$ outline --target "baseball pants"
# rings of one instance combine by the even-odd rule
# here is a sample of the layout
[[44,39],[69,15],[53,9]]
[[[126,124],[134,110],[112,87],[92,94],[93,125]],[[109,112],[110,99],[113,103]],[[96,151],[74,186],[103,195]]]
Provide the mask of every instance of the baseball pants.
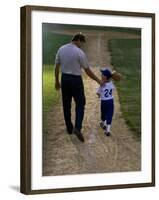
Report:
[[104,121],[106,120],[107,124],[108,125],[109,125],[113,122],[112,121],[114,110],[114,100],[112,99],[108,100],[101,100],[101,120]]

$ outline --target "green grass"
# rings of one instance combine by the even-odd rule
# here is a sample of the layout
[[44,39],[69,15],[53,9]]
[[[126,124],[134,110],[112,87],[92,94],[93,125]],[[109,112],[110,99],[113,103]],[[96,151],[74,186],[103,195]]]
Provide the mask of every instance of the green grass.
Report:
[[122,74],[123,78],[120,82],[116,84],[118,90],[121,107],[123,116],[130,129],[133,130],[140,139],[141,133],[141,40],[139,39],[114,39],[109,41],[109,50],[110,48],[112,58],[111,63],[117,71],[118,71]]
[[58,103],[59,99],[59,94],[55,89],[54,84],[55,86],[54,70],[54,66],[52,65],[43,65],[43,112],[44,116],[45,116],[47,112],[52,108],[50,107]]
[[55,58],[57,51],[59,48],[60,47],[65,44],[69,43],[71,40],[71,36],[59,34],[53,33],[51,31],[47,31],[47,29],[43,28],[43,64],[54,64]]

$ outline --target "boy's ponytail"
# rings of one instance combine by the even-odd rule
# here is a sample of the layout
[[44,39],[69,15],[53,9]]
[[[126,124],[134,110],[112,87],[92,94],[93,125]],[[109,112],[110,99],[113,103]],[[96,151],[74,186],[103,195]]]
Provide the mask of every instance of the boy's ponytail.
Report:
[[115,81],[120,81],[122,77],[123,76],[119,73],[115,71],[113,71],[112,74],[112,79]]

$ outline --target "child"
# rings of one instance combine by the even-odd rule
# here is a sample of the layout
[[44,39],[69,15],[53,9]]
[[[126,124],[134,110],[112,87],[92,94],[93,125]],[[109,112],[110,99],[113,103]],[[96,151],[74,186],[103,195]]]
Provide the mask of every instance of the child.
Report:
[[114,105],[113,90],[116,88],[111,80],[112,79],[116,81],[119,81],[121,78],[121,74],[120,74],[115,71],[111,72],[110,70],[105,68],[105,69],[100,70],[102,74],[102,81],[104,82],[103,86],[99,87],[98,92],[97,90],[97,95],[100,97],[101,101],[101,121],[100,125],[105,131],[106,136],[110,136],[111,125],[114,111]]

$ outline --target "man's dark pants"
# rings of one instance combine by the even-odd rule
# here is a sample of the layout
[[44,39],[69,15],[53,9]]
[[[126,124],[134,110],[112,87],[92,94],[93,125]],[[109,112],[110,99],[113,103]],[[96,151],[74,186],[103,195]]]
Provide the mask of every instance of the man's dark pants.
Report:
[[76,115],[75,120],[75,128],[79,130],[80,131],[82,127],[82,123],[84,116],[84,111],[86,100],[85,101],[84,88],[82,78],[81,76],[66,74],[62,74],[61,82],[62,94],[63,105],[64,117],[67,129],[67,130],[71,130],[69,129],[72,128],[71,115],[71,108],[72,96],[74,99],[76,107],[75,110]]

